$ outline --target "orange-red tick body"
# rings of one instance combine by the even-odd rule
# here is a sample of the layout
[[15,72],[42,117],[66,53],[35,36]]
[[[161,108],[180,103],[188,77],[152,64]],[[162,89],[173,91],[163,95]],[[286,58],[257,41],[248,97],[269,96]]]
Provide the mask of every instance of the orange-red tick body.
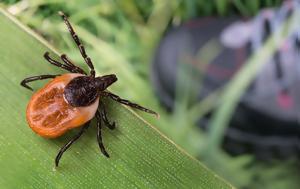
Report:
[[28,123],[32,130],[38,134],[43,137],[51,138],[55,138],[62,135],[67,131],[74,128],[81,126],[93,118],[97,110],[99,102],[99,97],[90,105],[83,107],[74,107],[69,104],[66,100],[64,96],[64,90],[67,84],[73,79],[79,76],[85,76],[81,74],[70,73],[58,76],[51,81],[33,95],[27,107],[26,116]]

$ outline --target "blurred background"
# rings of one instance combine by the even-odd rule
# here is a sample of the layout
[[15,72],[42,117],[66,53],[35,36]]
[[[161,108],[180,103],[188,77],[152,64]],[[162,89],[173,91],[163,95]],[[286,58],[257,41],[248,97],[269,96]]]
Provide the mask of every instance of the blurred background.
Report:
[[160,112],[160,120],[142,113],[143,117],[192,155],[238,188],[257,188],[288,189],[299,188],[300,182],[299,150],[300,116],[300,62],[299,58],[300,42],[299,34],[300,28],[299,14],[300,6],[297,0],[284,1],[280,0],[174,0],[170,1],[152,0],[84,0],[71,0],[67,1],[59,0],[1,0],[0,5],[9,12],[49,41],[59,52],[68,54],[76,63],[86,68],[66,28],[57,12],[61,10],[67,14],[94,62],[98,74],[116,73],[119,79],[118,84],[112,86],[111,90],[123,97]]

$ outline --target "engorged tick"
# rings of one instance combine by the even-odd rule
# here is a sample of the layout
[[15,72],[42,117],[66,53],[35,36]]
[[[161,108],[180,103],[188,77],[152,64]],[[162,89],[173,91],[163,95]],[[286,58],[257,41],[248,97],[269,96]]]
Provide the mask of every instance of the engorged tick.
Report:
[[[67,17],[63,12],[59,12],[64,21],[84,60],[90,69],[90,73],[89,75],[81,68],[73,64],[71,60],[64,54],[60,55],[63,63],[50,58],[48,51],[44,55],[45,59],[50,63],[72,73],[70,73],[59,75],[42,75],[25,78],[20,84],[24,87],[33,90],[27,83],[38,80],[48,79],[52,78],[52,80],[41,89],[36,92],[32,97],[27,107],[26,114],[27,121],[31,129],[42,137],[51,138],[59,137],[71,129],[82,126],[81,130],[67,143],[61,148],[55,159],[55,165],[58,166],[59,161],[63,154],[88,128],[92,118],[96,116],[97,122],[97,140],[101,151],[107,158],[109,156],[102,142],[101,129],[102,120],[109,129],[115,129],[115,122],[110,123],[107,118],[105,107],[101,97],[108,97],[120,103],[145,112],[157,115],[159,115],[153,111],[124,99],[106,90],[111,84],[117,81],[117,77],[113,74],[103,76],[95,77],[95,72],[93,64],[90,58],[86,55],[85,49],[71,25]],[[101,108],[98,110],[98,105]]]

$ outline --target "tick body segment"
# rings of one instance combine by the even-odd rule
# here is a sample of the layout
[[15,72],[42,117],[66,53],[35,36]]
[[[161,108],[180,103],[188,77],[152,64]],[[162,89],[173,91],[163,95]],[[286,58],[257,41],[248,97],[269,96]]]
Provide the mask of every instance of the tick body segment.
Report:
[[103,144],[101,133],[102,126],[102,122],[110,129],[115,129],[115,122],[111,123],[108,120],[102,97],[108,97],[120,103],[145,112],[157,115],[154,111],[150,110],[130,101],[123,99],[116,95],[105,90],[118,79],[114,74],[97,77],[91,60],[87,55],[84,48],[66,16],[61,12],[59,12],[67,26],[69,31],[77,46],[84,60],[90,69],[90,74],[85,73],[84,70],[76,66],[64,53],[61,56],[62,63],[51,58],[47,51],[44,55],[46,60],[53,65],[61,68],[70,72],[62,75],[42,75],[25,78],[21,83],[22,86],[31,90],[33,89],[27,83],[38,80],[49,79],[53,79],[33,95],[27,107],[26,115],[27,121],[31,129],[42,137],[49,138],[55,138],[60,136],[69,130],[78,127],[82,127],[78,134],[76,135],[67,143],[61,148],[55,159],[55,165],[58,166],[59,161],[63,154],[88,128],[91,120],[96,116],[97,122],[97,140],[101,151],[106,157],[110,157]]
[[38,134],[43,137],[50,138],[55,138],[60,136],[69,130],[81,126],[93,118],[97,110],[99,102],[99,96],[95,99],[88,106],[76,107],[72,106],[65,98],[66,87],[70,81],[74,80],[74,78],[82,77],[82,74],[65,74],[55,78],[41,89],[36,92],[32,97],[27,107],[26,116],[28,123],[32,130]]

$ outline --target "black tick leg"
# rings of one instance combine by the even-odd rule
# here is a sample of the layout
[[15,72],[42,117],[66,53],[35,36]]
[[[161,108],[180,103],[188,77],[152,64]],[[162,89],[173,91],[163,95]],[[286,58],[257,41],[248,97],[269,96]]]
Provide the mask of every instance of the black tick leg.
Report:
[[103,144],[101,131],[102,127],[101,122],[101,116],[97,110],[96,114],[97,122],[97,139],[100,150],[104,156],[105,155],[108,159],[109,157],[109,155],[106,150]]
[[131,102],[128,100],[123,99],[116,95],[112,93],[105,91],[104,90],[101,94],[104,96],[110,97],[111,99],[120,103],[136,109],[152,114],[153,114],[158,117],[160,117],[158,116],[160,115],[155,112],[151,110],[141,106],[135,103]]
[[93,64],[89,56],[87,55],[84,47],[80,41],[80,40],[78,36],[75,32],[67,17],[63,12],[59,11],[59,14],[63,19],[73,39],[78,47],[81,54],[86,63],[89,67],[91,69],[90,73],[93,77],[95,76],[95,72]]
[[63,60],[65,64],[63,64],[53,59],[49,56],[49,52],[45,52],[44,57],[49,63],[55,66],[59,67],[72,73],[79,73],[87,75],[86,74],[81,68],[80,68],[76,66],[67,58],[65,54],[61,55],[61,59]]
[[100,112],[97,113],[100,113],[103,121],[108,128],[112,130],[115,129],[115,122],[110,123],[108,120],[107,115],[106,109],[104,104],[101,100],[100,103]]
[[28,87],[27,83],[38,80],[42,80],[46,79],[55,78],[56,76],[60,76],[58,75],[41,75],[37,76],[33,76],[26,78],[21,81],[20,85],[28,89],[33,91],[33,90],[29,85]]
[[90,121],[86,123],[81,129],[77,135],[76,135],[67,143],[60,149],[58,154],[57,155],[55,159],[55,162],[56,168],[59,164],[59,162],[63,154],[74,142],[78,140],[81,136],[88,128],[90,124]]
[[72,68],[72,72],[76,73],[80,73],[86,75],[87,75],[85,71],[79,67],[74,64],[68,57],[66,54],[62,54],[61,57],[62,61],[67,65]]
[[70,65],[65,65],[53,59],[49,56],[49,52],[45,52],[44,54],[44,58],[51,64],[55,66],[59,67],[66,70],[70,72],[72,72],[72,67],[68,66]]

